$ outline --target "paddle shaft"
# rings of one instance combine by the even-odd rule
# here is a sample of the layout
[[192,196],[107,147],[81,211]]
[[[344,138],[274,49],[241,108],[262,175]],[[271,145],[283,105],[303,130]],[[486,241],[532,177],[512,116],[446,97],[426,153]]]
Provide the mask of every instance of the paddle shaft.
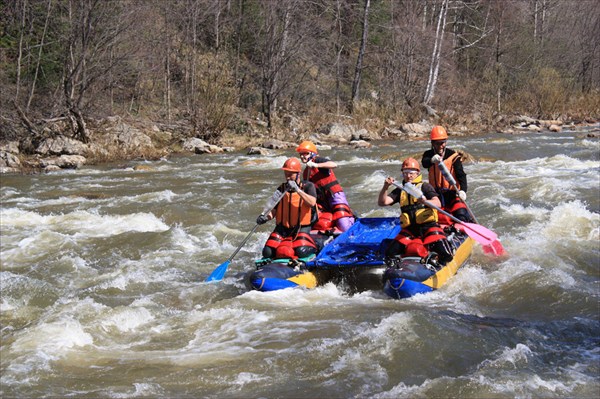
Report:
[[237,254],[246,243],[251,236],[256,230],[258,228],[259,224],[255,224],[255,225],[253,228],[236,249],[228,259],[227,261],[230,262]]
[[[224,276],[227,270],[229,265],[233,259],[241,249],[246,243],[252,234],[255,232],[259,225],[257,222],[249,233],[228,259],[216,268],[213,271],[207,278],[205,281],[209,282],[214,281],[220,281]],[[284,193],[277,190],[274,194],[269,200],[266,207],[260,215],[265,215],[269,213],[273,209],[274,209],[283,197]]]
[[[250,232],[244,239],[241,244],[237,247],[233,254],[228,258],[228,261],[231,261],[237,254],[245,244],[258,227],[260,225],[257,223]],[[272,201],[272,204],[268,204],[266,209],[264,210],[263,211],[261,215],[267,215],[270,211],[276,207],[285,193],[286,192],[281,192],[277,190],[276,194],[279,194],[278,198],[274,201]]]
[[[429,201],[425,200],[424,204],[432,208],[445,215],[458,224],[460,224],[464,228],[468,235],[475,239],[482,244],[489,244],[496,238],[494,233],[486,229],[482,226],[467,223],[455,217]],[[393,185],[399,188],[404,191],[409,195],[414,196],[412,193],[403,186],[395,182],[394,181]],[[486,232],[489,231],[489,234],[485,234],[482,232]],[[477,226],[477,229],[473,228],[473,226]],[[471,234],[467,233],[471,231]],[[422,195],[422,191],[420,194]]]

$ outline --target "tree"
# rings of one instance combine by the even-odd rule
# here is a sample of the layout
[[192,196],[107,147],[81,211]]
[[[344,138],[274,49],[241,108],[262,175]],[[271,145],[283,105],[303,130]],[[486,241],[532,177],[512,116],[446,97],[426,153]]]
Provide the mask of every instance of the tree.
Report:
[[99,0],[68,0],[66,13],[67,35],[64,62],[63,91],[66,109],[73,126],[74,136],[84,142],[88,142],[89,138],[84,114],[87,103],[86,95],[93,85],[110,70],[121,57],[113,57],[111,51],[116,47],[121,36],[131,21],[126,12],[127,2],[106,2]]
[[448,0],[442,0],[441,7],[438,16],[437,26],[433,50],[429,71],[428,79],[423,100],[423,102],[426,106],[429,105],[434,95],[438,77],[440,65],[443,40],[448,9]]
[[355,104],[358,102],[361,77],[362,76],[363,62],[364,57],[366,48],[368,33],[368,21],[370,4],[370,0],[365,0],[363,19],[362,28],[362,33],[361,37],[360,46],[358,52],[354,76],[352,87],[352,92],[351,96],[352,100],[350,104],[350,112],[352,112]]

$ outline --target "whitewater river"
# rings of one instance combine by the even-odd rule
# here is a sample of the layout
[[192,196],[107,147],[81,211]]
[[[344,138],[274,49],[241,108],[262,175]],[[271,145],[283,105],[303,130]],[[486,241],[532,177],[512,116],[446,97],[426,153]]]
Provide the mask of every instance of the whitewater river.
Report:
[[[280,167],[293,150],[280,151],[267,158],[236,153],[177,157],[155,162],[138,162],[32,176],[1,175],[1,338],[0,397],[84,397],[117,398],[143,397],[270,398],[574,398],[597,397],[600,393],[600,239],[600,145],[597,137],[600,125],[564,129],[561,133],[489,134],[451,139],[449,147],[468,151],[476,161],[465,165],[469,178],[469,203],[480,223],[498,234],[510,257],[492,258],[476,246],[471,259],[442,290],[400,301],[372,291],[351,296],[341,287],[328,285],[312,290],[290,289],[272,293],[248,292],[241,273],[250,269],[274,224],[260,226],[232,263],[222,283],[202,283],[208,274],[230,256],[252,227],[265,202],[284,177]],[[375,142],[370,149],[353,150],[346,147],[321,152],[339,163],[337,173],[353,209],[363,217],[396,216],[398,208],[378,208],[377,195],[387,174],[399,177],[402,158],[423,153],[429,142]]]

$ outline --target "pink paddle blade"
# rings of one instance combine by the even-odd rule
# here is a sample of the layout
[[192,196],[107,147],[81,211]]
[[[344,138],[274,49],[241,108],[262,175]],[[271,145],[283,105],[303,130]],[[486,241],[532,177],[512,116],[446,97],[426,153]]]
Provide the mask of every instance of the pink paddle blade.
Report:
[[476,241],[482,245],[489,245],[493,243],[497,238],[496,234],[490,230],[480,225],[471,223],[461,222],[454,225],[457,230],[464,232]]
[[500,242],[500,241],[496,239],[495,241],[488,245],[485,245],[482,247],[485,254],[492,254],[496,256],[503,256],[507,254],[504,248]]

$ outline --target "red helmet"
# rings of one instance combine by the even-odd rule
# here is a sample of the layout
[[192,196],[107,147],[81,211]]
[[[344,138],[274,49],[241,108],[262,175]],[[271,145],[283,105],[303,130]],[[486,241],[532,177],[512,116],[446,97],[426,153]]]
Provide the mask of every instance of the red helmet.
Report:
[[402,170],[408,169],[412,169],[418,171],[420,171],[420,166],[418,162],[418,161],[413,158],[407,158],[402,164]]
[[306,152],[317,153],[317,149],[314,143],[310,141],[303,141],[297,146],[296,151],[296,152],[301,153]]
[[434,126],[430,134],[430,140],[433,141],[440,140],[444,140],[448,139],[448,135],[446,130],[444,127],[440,126]]
[[295,158],[290,158],[286,160],[281,169],[285,171],[293,172],[297,173],[301,172],[301,162],[299,159]]

